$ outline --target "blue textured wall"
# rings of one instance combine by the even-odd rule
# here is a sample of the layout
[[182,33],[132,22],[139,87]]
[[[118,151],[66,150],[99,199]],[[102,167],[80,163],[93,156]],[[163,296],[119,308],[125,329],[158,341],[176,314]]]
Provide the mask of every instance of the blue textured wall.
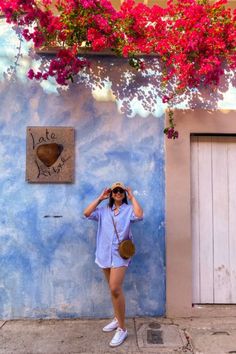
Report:
[[[0,34],[1,53],[0,58],[0,192],[0,317],[5,319],[26,317],[39,318],[45,317],[49,318],[80,317],[105,317],[113,314],[108,290],[101,271],[94,263],[96,224],[81,218],[83,209],[106,186],[117,180],[121,180],[132,187],[145,212],[145,220],[133,226],[134,237],[137,245],[137,253],[129,270],[125,282],[128,315],[163,315],[165,311],[165,253],[164,230],[164,164],[163,109],[158,98],[154,99],[152,115],[144,98],[146,92],[137,91],[141,85],[139,77],[124,89],[117,88],[119,100],[113,97],[105,79],[108,72],[115,85],[128,68],[122,60],[106,57],[102,58],[102,72],[97,73],[94,65],[94,73],[79,85],[72,85],[65,91],[51,82],[37,83],[27,80],[26,73],[30,65],[37,65],[37,61],[29,60],[27,54],[28,48],[26,43],[20,43],[15,33],[1,19]],[[75,184],[30,184],[25,181],[26,126],[73,126],[76,131],[76,151]],[[22,56],[15,58],[16,49],[20,44]],[[98,77],[103,78],[100,84],[106,87],[98,87]],[[53,218],[59,214],[62,218]],[[124,113],[120,113],[122,105]]]

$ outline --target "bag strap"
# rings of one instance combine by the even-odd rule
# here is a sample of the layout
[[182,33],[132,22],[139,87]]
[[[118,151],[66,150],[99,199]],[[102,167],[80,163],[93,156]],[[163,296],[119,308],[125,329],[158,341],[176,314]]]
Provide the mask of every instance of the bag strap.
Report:
[[113,216],[111,215],[112,220],[116,235],[119,243],[120,243],[120,241],[116,226]]

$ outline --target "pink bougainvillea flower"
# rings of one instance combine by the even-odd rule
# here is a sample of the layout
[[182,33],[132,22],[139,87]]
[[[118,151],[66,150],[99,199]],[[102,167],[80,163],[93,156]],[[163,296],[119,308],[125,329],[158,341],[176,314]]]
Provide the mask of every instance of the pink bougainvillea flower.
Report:
[[32,80],[35,76],[33,69],[30,69],[28,72],[28,78]]

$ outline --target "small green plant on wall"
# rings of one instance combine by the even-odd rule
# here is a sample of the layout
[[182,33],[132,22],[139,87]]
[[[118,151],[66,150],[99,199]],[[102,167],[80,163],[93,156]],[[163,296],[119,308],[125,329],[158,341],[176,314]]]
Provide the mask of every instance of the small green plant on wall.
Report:
[[59,47],[56,57],[50,60],[50,64],[35,73],[31,68],[28,73],[29,79],[46,80],[53,76],[59,85],[67,85],[69,81],[74,81],[77,74],[82,70],[89,67],[89,61],[81,57],[81,47],[97,52],[109,48],[115,55],[126,58],[131,66],[140,71],[148,70],[147,61],[148,55],[154,55],[159,59],[161,74],[158,79],[162,89],[162,102],[168,104],[169,110],[169,125],[163,130],[168,138],[174,139],[178,137],[178,133],[175,129],[172,110],[175,98],[182,95],[189,89],[208,87],[217,87],[220,79],[227,69],[236,70],[236,13],[226,7],[227,0],[220,0],[212,3],[208,0],[181,0],[175,1],[169,0],[165,9],[156,4],[151,8],[141,3],[136,4],[134,0],[124,0],[119,11],[115,10],[109,1],[105,0],[13,0],[1,0],[0,9],[4,14],[8,23],[12,23],[21,29],[22,36],[28,41],[33,41],[35,48],[48,47]]

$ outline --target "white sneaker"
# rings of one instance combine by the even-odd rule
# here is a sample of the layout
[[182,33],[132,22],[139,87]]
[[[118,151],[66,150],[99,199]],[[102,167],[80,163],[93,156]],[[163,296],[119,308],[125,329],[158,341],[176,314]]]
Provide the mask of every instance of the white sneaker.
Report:
[[122,330],[122,329],[118,327],[115,334],[110,343],[111,348],[112,347],[115,347],[121,345],[127,337],[128,335],[127,328],[126,330]]
[[110,332],[117,329],[118,327],[118,322],[116,318],[115,318],[101,330],[103,330],[103,332]]

